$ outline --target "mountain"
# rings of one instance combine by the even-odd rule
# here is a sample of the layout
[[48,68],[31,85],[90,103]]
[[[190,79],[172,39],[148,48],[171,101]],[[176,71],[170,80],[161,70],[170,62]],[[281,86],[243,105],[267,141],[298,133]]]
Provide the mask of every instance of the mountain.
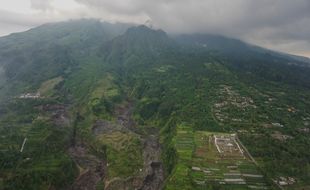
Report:
[[46,24],[22,33],[14,34],[0,38],[0,67],[5,73],[5,80],[8,81],[0,86],[3,92],[0,95],[5,96],[4,93],[8,93],[11,95],[27,90],[32,90],[32,86],[38,87],[38,86],[42,81],[59,75],[63,75],[74,67],[76,63],[75,58],[77,57],[86,56],[94,51],[99,46],[105,42],[125,32],[130,25],[128,24],[113,24],[105,23],[95,20],[77,20],[79,21],[74,21],[59,23]]
[[113,59],[112,62],[120,62],[118,63],[126,62],[126,60],[135,59],[134,57],[139,56],[149,56],[150,60],[154,58],[170,48],[174,45],[173,42],[164,31],[160,30],[153,30],[145,26],[136,26],[138,27],[129,28],[124,34],[119,36],[107,43],[103,44],[101,48],[102,48],[100,53],[106,55],[107,59]]
[[207,34],[188,34],[186,35],[178,35],[173,37],[181,44],[186,45],[190,45],[193,47],[202,47],[211,50],[216,50],[221,52],[227,54],[238,56],[245,56],[245,54],[250,54],[251,52],[254,54],[270,54],[277,58],[284,58],[288,61],[294,62],[301,66],[310,66],[305,64],[310,63],[308,58],[300,56],[292,55],[280,52],[278,52],[263,48],[250,44],[243,42],[239,40],[225,37],[224,36]]
[[307,59],[269,50],[226,37],[208,34],[172,35],[143,26],[135,26],[128,24],[111,24],[93,20],[78,20],[66,22],[46,24],[30,30],[0,38],[0,188],[5,189],[146,189],[154,190],[161,189],[277,189],[281,188],[294,189],[308,188],[310,179],[309,131],[310,115],[310,69],[307,65]]
[[185,35],[177,36],[176,39],[180,44],[194,48],[218,51],[221,55],[229,60],[228,63],[230,68],[234,69],[242,74],[247,73],[252,73],[266,79],[281,82],[281,81],[295,85],[301,85],[307,87],[309,87],[309,68],[309,60],[297,56],[276,52],[256,46],[245,43],[239,40],[226,38],[222,36],[196,34],[198,35]]

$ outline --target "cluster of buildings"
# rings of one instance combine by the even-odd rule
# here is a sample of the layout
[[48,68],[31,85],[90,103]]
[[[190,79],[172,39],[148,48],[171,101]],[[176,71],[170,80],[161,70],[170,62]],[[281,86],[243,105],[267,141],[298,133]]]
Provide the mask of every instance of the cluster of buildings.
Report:
[[208,146],[208,151],[216,151],[219,153],[215,156],[211,156],[207,159],[207,163],[201,164],[196,165],[191,167],[192,172],[195,174],[193,179],[195,184],[203,186],[210,184],[218,184],[228,189],[231,186],[237,185],[241,188],[254,189],[269,189],[269,186],[265,182],[264,176],[259,173],[256,169],[252,168],[256,166],[252,162],[245,157],[244,149],[239,144],[236,134],[229,134],[220,133],[216,134],[210,134],[209,139],[209,144],[213,146]]
[[275,131],[271,134],[271,138],[272,136],[275,140],[276,139],[280,141],[284,141],[288,140],[293,139],[293,137],[289,135],[285,135],[283,134],[279,131]]
[[[256,108],[256,105],[254,105],[254,101],[251,98],[242,96],[238,93],[233,90],[231,86],[223,85],[221,85],[221,89],[222,88],[219,92],[219,98],[223,100],[222,101],[214,104],[213,110],[215,115],[216,119],[222,122],[226,121],[230,119],[228,115],[229,114],[225,112],[228,108],[232,107],[236,108],[242,112],[246,113],[246,109],[249,108]],[[231,121],[236,122],[242,122],[242,118],[231,118]]]
[[296,179],[292,177],[279,177],[279,178],[274,180],[274,182],[281,186],[294,185],[292,184],[296,183]]
[[243,151],[239,145],[236,141],[236,136],[235,134],[231,134],[229,135],[215,135],[213,136],[214,140],[214,143],[216,147],[218,152],[224,156],[228,155],[230,157],[235,156],[240,157],[244,157],[243,152]]
[[25,93],[20,95],[19,98],[22,99],[37,99],[41,97],[40,93],[38,92],[36,93]]

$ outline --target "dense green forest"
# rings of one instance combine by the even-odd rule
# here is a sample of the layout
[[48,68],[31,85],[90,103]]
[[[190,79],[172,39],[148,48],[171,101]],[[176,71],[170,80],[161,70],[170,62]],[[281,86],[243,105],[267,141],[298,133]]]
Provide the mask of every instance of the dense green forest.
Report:
[[[306,189],[310,187],[310,153],[308,149],[310,142],[310,64],[292,56],[275,52],[220,36],[199,34],[171,36],[160,30],[156,30],[143,26],[132,26],[128,24],[110,24],[92,20],[79,20],[67,22],[43,25],[25,32],[14,34],[0,38],[0,189],[177,189],[250,189],[254,188],[279,189],[279,181],[291,180],[291,183],[280,187],[287,189]],[[203,139],[211,138],[213,134],[223,135],[236,134],[250,155],[243,158],[234,158],[226,163],[214,153],[212,148],[204,149],[208,144]],[[260,179],[246,179],[247,184],[222,184],[216,181],[208,180],[208,175],[197,172],[197,166],[209,168],[205,173],[212,172],[210,168],[225,166],[230,167],[238,162],[240,172]],[[222,180],[226,180],[225,175],[226,169],[221,168],[222,173],[215,174]],[[201,181],[207,179],[207,183]]]

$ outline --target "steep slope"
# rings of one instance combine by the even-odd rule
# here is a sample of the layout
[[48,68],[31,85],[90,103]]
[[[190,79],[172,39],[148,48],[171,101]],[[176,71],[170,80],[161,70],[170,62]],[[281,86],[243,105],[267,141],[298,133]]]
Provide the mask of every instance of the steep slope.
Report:
[[109,42],[105,44],[101,47],[101,51],[99,53],[104,55],[108,61],[115,63],[121,63],[126,64],[127,60],[136,59],[148,57],[150,60],[160,56],[161,53],[165,52],[171,48],[175,46],[174,42],[170,39],[164,31],[160,30],[153,30],[143,25],[139,26],[130,28],[122,35],[117,37]]
[[[105,56],[123,57],[119,60],[107,59],[120,67],[116,71],[125,83],[131,94],[137,101],[136,120],[143,125],[157,125],[162,127],[163,159],[168,173],[172,172],[171,179],[180,179],[179,182],[191,179],[187,185],[189,189],[212,188],[207,186],[201,186],[193,178],[193,172],[189,169],[194,165],[186,164],[186,171],[181,170],[182,177],[173,168],[182,167],[178,165],[180,157],[177,152],[179,144],[173,139],[176,127],[184,122],[196,130],[218,131],[232,133],[237,133],[256,158],[260,161],[257,169],[267,176],[265,182],[253,182],[255,186],[260,183],[268,184],[267,188],[276,189],[278,184],[271,181],[280,181],[289,177],[300,182],[295,187],[306,185],[307,169],[296,163],[302,157],[302,162],[307,165],[310,161],[306,158],[308,154],[304,146],[298,146],[302,141],[306,141],[308,133],[300,131],[307,130],[307,120],[309,100],[309,83],[307,79],[309,70],[307,67],[287,64],[293,60],[289,58],[285,58],[275,53],[267,55],[269,50],[250,46],[239,41],[222,39],[221,45],[217,45],[220,49],[213,48],[195,47],[181,43],[182,47],[172,41],[169,47],[158,54],[153,54],[144,49],[139,52],[148,52],[149,54],[140,53],[134,59],[130,56],[138,50],[129,46],[124,50],[122,45],[114,46],[116,54],[111,53]],[[175,184],[168,184],[167,188],[171,187],[178,188],[184,187],[180,182]],[[237,186],[237,190],[250,188]],[[277,155],[270,155],[271,151],[276,151]],[[288,147],[284,152],[279,152],[284,147]],[[119,44],[125,44],[126,40],[119,42]],[[285,162],[285,167],[278,164]],[[278,125],[286,127],[278,129]],[[213,44],[219,40],[215,38]],[[255,137],[255,141],[249,140]],[[225,43],[231,44],[226,47]],[[296,153],[300,156],[296,158]],[[217,187],[216,183],[213,187]]]
[[[153,30],[144,26],[132,27],[125,31],[126,25],[109,25],[90,20],[84,20],[64,23],[45,25],[27,32],[2,38],[0,76],[8,81],[0,90],[11,98],[0,109],[0,129],[2,136],[0,140],[0,187],[7,189],[148,189],[241,189],[258,188],[277,189],[278,181],[291,179],[295,181],[288,189],[308,188],[309,184],[309,150],[310,95],[308,75],[309,69],[298,64],[288,65],[292,60],[272,52],[231,39],[213,36],[185,37],[172,38],[161,30]],[[213,142],[216,136],[220,138],[229,138],[232,147],[244,150],[233,154],[221,155]],[[21,93],[38,92],[44,93],[41,97],[17,98]],[[234,180],[243,184],[225,184]]]
[[12,34],[6,37],[0,38],[0,65],[2,73],[5,73],[0,76],[5,77],[6,83],[0,86],[1,90],[0,97],[5,94],[16,95],[25,91],[32,91],[40,85],[44,81],[61,75],[65,75],[78,65],[82,57],[88,56],[106,41],[110,40],[115,37],[123,33],[131,25],[127,24],[116,24],[102,23],[96,20],[79,20],[70,22],[46,24],[22,33]]
[[282,53],[280,53],[245,43],[239,40],[232,39],[221,36],[211,35],[198,34],[194,35],[184,35],[176,36],[175,39],[182,45],[186,47],[194,48],[198,51],[211,50],[219,52],[220,55],[228,60],[226,65],[243,75],[249,72],[261,77],[263,79],[303,86],[309,88],[310,72],[309,68],[310,64],[308,59]]
[[262,55],[266,54],[270,54],[276,58],[282,58],[295,63],[300,66],[310,66],[306,64],[310,64],[309,58],[304,57],[300,56],[292,55],[285,53],[278,52],[267,49],[261,47],[246,43],[240,40],[224,37],[225,36],[206,34],[188,34],[186,35],[179,35],[173,36],[179,43],[185,45],[189,45],[197,48],[202,47],[206,49],[219,51],[223,53],[242,57],[248,54],[252,53],[252,55],[257,54]]

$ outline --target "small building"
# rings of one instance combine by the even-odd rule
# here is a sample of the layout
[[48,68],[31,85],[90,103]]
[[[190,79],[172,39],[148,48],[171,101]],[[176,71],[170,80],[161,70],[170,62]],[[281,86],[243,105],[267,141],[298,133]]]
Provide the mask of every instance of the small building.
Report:
[[273,126],[277,127],[281,127],[281,128],[285,126],[279,123],[272,123]]
[[18,97],[21,99],[36,99],[40,98],[40,93],[38,92],[36,93],[28,93],[22,94]]

